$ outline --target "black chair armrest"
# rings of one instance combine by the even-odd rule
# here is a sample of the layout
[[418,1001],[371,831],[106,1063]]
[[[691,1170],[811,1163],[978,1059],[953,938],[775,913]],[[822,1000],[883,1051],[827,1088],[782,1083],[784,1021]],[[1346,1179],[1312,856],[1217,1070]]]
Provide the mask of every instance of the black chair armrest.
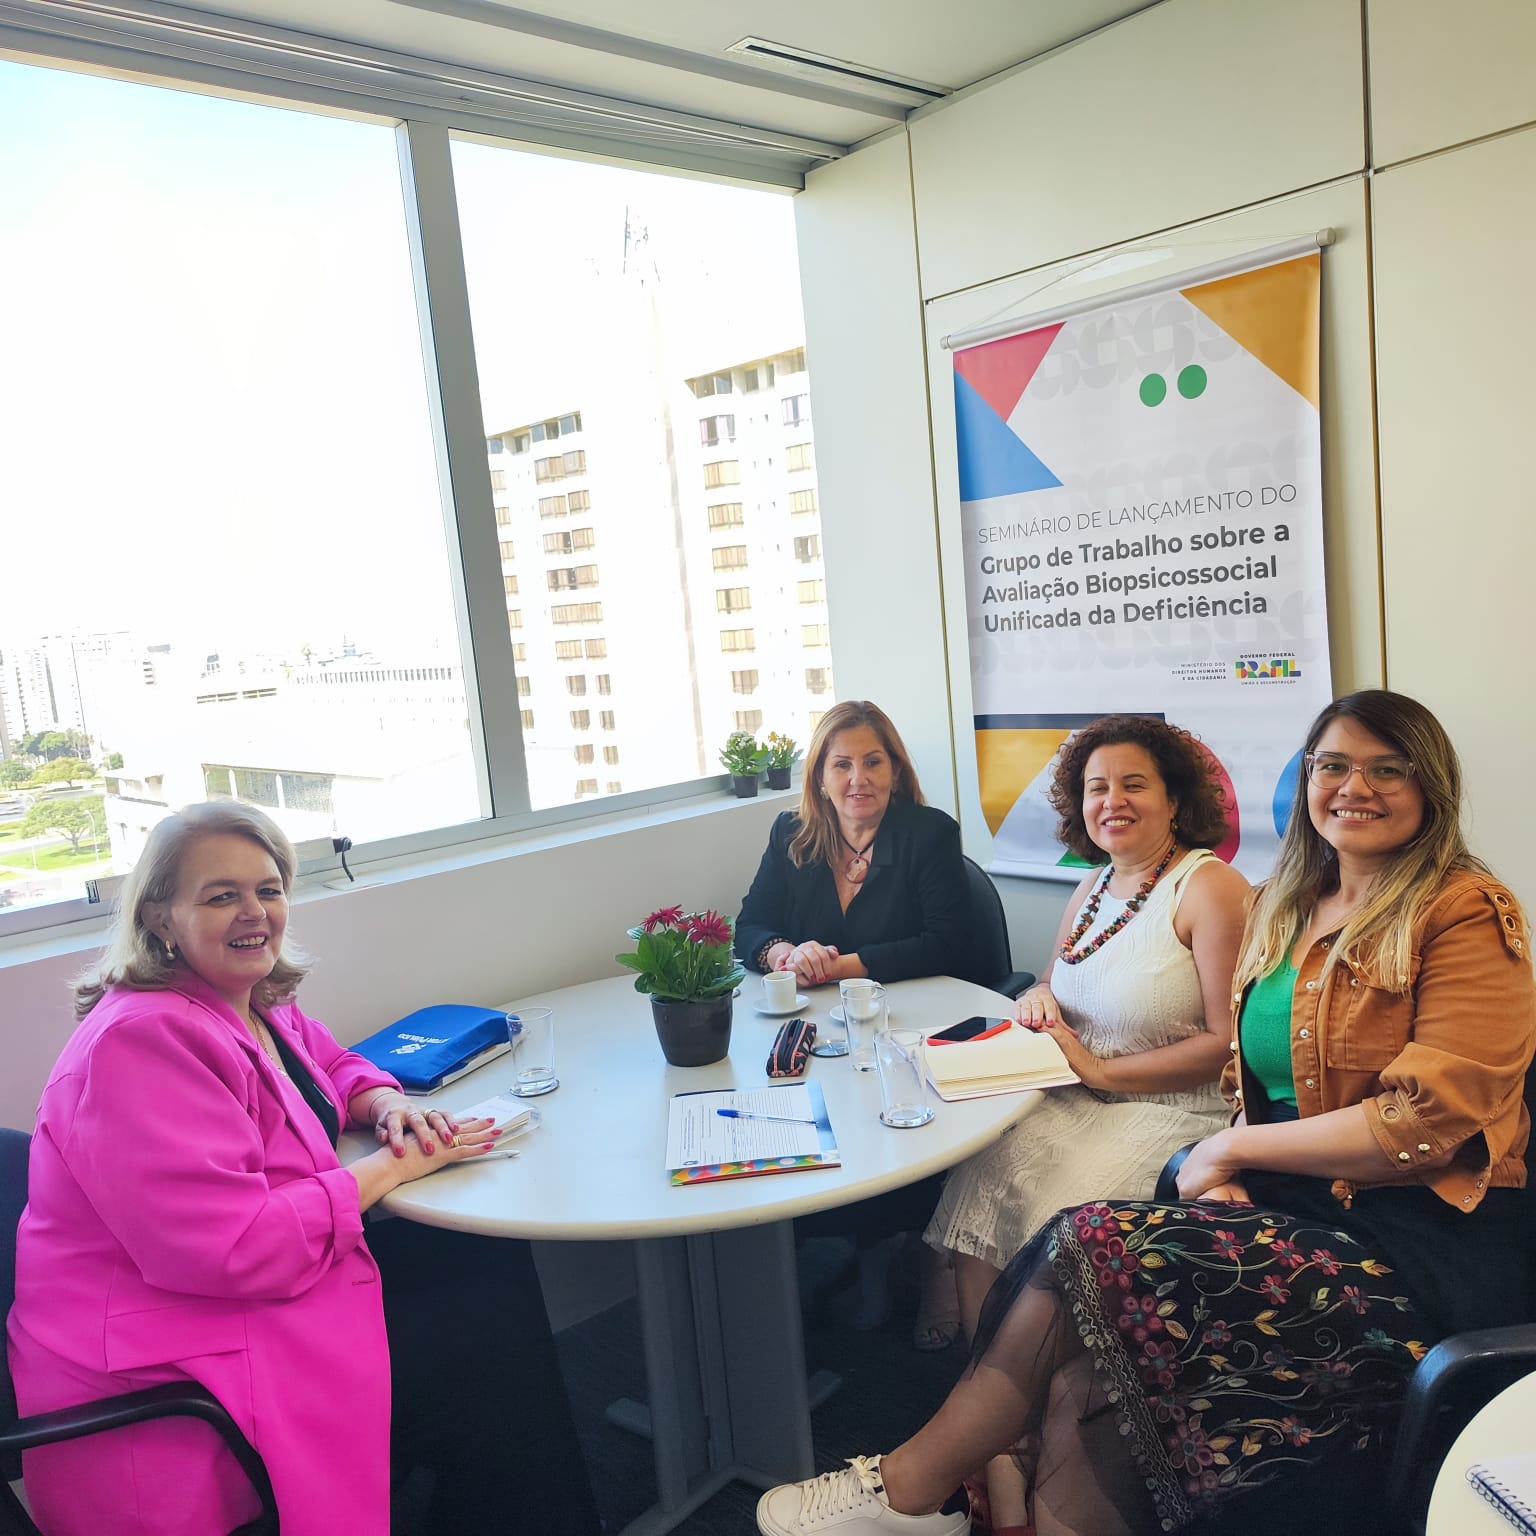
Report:
[[1514,1381],[1536,1369],[1536,1323],[1465,1332],[1441,1341],[1427,1353],[1410,1378],[1400,1419],[1388,1489],[1388,1507],[1399,1513],[1409,1529],[1421,1528],[1426,1490],[1455,1438],[1477,1410]]
[[1155,1188],[1154,1197],[1158,1202],[1172,1203],[1180,1200],[1177,1184],[1177,1176],[1189,1154],[1198,1143],[1192,1142],[1176,1150],[1169,1158],[1160,1174]]
[[998,983],[994,990],[1000,992],[1006,996],[1016,999],[1036,983],[1037,978],[1034,973],[1015,971]]
[[195,1383],[174,1383],[15,1420],[0,1430],[0,1452],[18,1452],[166,1417],[187,1416],[202,1420],[219,1434],[250,1480],[262,1504],[263,1518],[245,1530],[277,1532],[276,1506],[270,1479],[261,1458],[215,1396]]

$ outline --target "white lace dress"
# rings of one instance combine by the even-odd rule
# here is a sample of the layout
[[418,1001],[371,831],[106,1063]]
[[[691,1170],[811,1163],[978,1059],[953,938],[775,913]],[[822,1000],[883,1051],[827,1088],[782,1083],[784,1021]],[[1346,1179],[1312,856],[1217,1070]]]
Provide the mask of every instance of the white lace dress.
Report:
[[[1149,1199],[1168,1156],[1181,1145],[1213,1133],[1227,1122],[1227,1110],[1215,1080],[1201,1088],[1143,1095],[1108,1095],[1107,1102],[1079,1085],[1050,1089],[1041,1105],[991,1147],[953,1170],[924,1237],[932,1246],[976,1256],[1001,1269],[1056,1211],[1097,1199]],[[1174,916],[1191,874],[1213,854],[1194,849],[1168,871],[1132,921],[1078,965],[1055,964],[1050,981],[1064,1018],[1098,1056],[1128,1055],[1186,1039],[1204,1029],[1203,999],[1193,957],[1175,933]],[[1105,893],[1093,925],[1078,942],[1079,949],[1121,915],[1126,903]]]

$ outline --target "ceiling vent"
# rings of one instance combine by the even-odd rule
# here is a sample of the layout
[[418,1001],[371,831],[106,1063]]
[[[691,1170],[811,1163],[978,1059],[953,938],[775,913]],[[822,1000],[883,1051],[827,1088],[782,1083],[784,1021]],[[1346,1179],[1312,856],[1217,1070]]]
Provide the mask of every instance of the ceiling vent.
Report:
[[758,37],[747,36],[730,45],[725,51],[781,72],[827,84],[837,84],[849,90],[914,108],[950,95],[949,88]]

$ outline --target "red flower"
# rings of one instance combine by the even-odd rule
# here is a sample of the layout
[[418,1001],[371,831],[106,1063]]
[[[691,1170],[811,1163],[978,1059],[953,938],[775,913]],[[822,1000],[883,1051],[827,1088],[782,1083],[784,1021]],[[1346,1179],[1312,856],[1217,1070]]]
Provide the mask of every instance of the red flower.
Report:
[[1272,1245],[1272,1253],[1278,1261],[1291,1269],[1298,1268],[1306,1262],[1298,1246],[1289,1239],[1277,1238]]
[[1140,1267],[1140,1260],[1135,1254],[1127,1251],[1124,1241],[1118,1237],[1111,1237],[1091,1253],[1091,1260],[1098,1272],[1099,1283],[1103,1289],[1118,1288],[1129,1291],[1133,1285],[1131,1274]]
[[1079,1239],[1084,1244],[1102,1242],[1119,1233],[1119,1226],[1110,1207],[1100,1204],[1083,1206],[1073,1213],[1073,1219]]
[[1312,1262],[1326,1275],[1333,1276],[1340,1272],[1340,1263],[1330,1251],[1325,1249],[1314,1249],[1311,1255]]
[[1214,1237],[1214,1246],[1224,1258],[1237,1258],[1244,1250],[1244,1246],[1238,1239],[1234,1231],[1228,1230],[1218,1230]]
[[698,944],[719,945],[729,946],[732,941],[731,925],[714,910],[703,913],[690,915],[686,921],[688,935],[691,941]]
[[679,924],[684,916],[681,905],[657,910],[647,916],[642,925],[645,932],[650,933],[661,927],[669,927]]
[[1278,1426],[1283,1435],[1295,1446],[1299,1447],[1308,1444],[1314,1434],[1310,1428],[1302,1424],[1296,1416],[1290,1415],[1281,1419]]
[[1345,1302],[1358,1314],[1365,1314],[1369,1309],[1370,1303],[1357,1286],[1345,1286],[1342,1295]]
[[1157,1313],[1159,1302],[1153,1294],[1137,1297],[1126,1295],[1121,1302],[1121,1314],[1116,1321],[1117,1328],[1130,1336],[1134,1343],[1143,1344],[1153,1335],[1164,1331],[1164,1323]]
[[1259,1289],[1265,1300],[1278,1305],[1288,1300],[1289,1296],[1289,1290],[1282,1279],[1275,1275],[1265,1275],[1260,1282]]

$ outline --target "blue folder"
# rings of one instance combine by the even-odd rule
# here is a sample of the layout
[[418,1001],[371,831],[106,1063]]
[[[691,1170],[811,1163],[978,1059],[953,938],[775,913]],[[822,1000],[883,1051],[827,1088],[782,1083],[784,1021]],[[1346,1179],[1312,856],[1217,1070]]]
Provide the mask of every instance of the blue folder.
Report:
[[506,1014],[499,1010],[469,1005],[447,1004],[421,1008],[352,1047],[357,1053],[397,1078],[408,1093],[429,1093],[509,1049]]

